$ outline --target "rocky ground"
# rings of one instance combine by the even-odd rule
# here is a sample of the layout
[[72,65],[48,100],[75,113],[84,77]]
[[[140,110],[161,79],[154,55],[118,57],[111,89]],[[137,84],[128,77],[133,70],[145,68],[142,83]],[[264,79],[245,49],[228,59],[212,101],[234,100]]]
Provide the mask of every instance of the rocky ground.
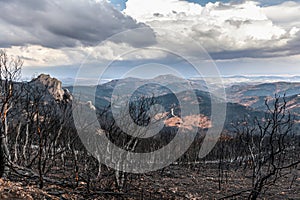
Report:
[[[43,190],[40,190],[35,182],[0,180],[0,199],[24,199],[29,200],[34,199],[56,199],[60,200],[65,199],[219,199],[248,189],[251,182],[251,178],[245,178],[244,171],[232,171],[225,173],[220,191],[218,173],[216,167],[202,164],[203,165],[171,166],[163,170],[140,175],[133,175],[129,176],[127,187],[122,192],[115,190],[113,186],[111,188],[106,184],[111,177],[107,177],[99,180],[99,184],[90,186],[91,191],[87,191],[86,183],[80,182],[77,188],[63,187],[47,183]],[[261,199],[300,199],[300,176],[294,176],[295,174],[288,174],[281,179],[275,184],[268,187],[262,194]],[[228,198],[231,199],[242,199],[247,197],[247,191],[240,196]],[[294,177],[293,185],[291,183]],[[97,190],[97,187],[102,188]],[[100,185],[106,185],[105,187]]]

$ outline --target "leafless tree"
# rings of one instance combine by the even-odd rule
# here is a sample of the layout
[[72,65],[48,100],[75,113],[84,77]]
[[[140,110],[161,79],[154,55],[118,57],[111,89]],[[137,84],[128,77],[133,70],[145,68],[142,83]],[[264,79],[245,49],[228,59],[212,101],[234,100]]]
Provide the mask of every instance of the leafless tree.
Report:
[[[94,154],[99,161],[97,178],[101,180],[101,173],[105,173],[101,170],[104,168],[101,163],[101,159],[107,159],[114,163],[118,166],[119,170],[114,170],[114,177],[116,188],[123,191],[126,187],[128,178],[128,174],[123,171],[127,164],[124,159],[127,157],[126,152],[132,152],[151,151],[151,144],[142,141],[144,139],[140,139],[145,133],[141,127],[146,127],[150,121],[151,116],[149,114],[149,110],[151,106],[156,104],[157,100],[153,97],[142,96],[142,97],[137,98],[133,101],[129,102],[129,113],[126,110],[120,112],[118,116],[121,119],[125,119],[130,115],[132,121],[138,126],[134,126],[127,120],[120,120],[118,124],[112,114],[111,107],[115,105],[110,105],[98,111],[98,119],[104,131],[105,136],[114,144],[120,148],[125,150],[123,154],[115,157],[105,158],[102,155],[109,155],[109,152],[112,152],[113,145],[109,143],[106,148],[102,149],[96,149]],[[130,131],[134,131],[134,137],[120,128],[120,124],[122,126],[134,128],[134,130],[130,129]],[[88,142],[93,142],[92,139]],[[122,106],[126,107],[125,105]]]
[[274,100],[270,102],[266,100],[265,103],[267,110],[264,119],[259,119],[255,118],[253,121],[249,120],[244,121],[235,126],[237,135],[241,140],[243,144],[241,147],[246,153],[246,158],[248,165],[247,167],[252,170],[252,189],[250,190],[249,199],[257,199],[265,187],[275,183],[282,175],[283,170],[294,167],[300,163],[299,159],[294,160],[291,156],[295,150],[295,146],[294,142],[292,129],[293,125],[293,118],[287,110],[286,107],[287,103],[285,97],[275,96]]
[[21,69],[23,65],[23,61],[19,58],[9,57],[5,51],[0,50],[0,108],[0,120],[1,118],[0,127],[0,155],[1,153],[0,160],[0,177],[8,175],[9,169],[7,166],[7,163],[10,162],[11,158],[10,152],[8,146],[8,115],[10,110],[12,109],[15,98],[15,91],[14,89],[15,81],[19,79],[21,75]]

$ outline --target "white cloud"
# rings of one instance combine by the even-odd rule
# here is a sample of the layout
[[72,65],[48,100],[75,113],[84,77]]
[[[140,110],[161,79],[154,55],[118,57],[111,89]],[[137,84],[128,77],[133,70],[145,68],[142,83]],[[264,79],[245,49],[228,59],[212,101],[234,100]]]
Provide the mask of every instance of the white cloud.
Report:
[[192,3],[187,3],[186,1],[174,0],[153,0],[149,1],[143,0],[128,0],[126,3],[126,8],[124,12],[135,19],[140,22],[144,22],[151,21],[154,19],[166,20],[170,20],[171,19],[176,20],[178,15],[183,15],[183,17],[187,17],[190,15],[195,15],[199,14],[199,10],[201,12],[203,8],[198,4]]
[[28,46],[13,46],[11,47],[6,49],[7,53],[12,56],[18,56],[24,60],[24,66],[31,66],[36,67],[51,66],[68,65],[76,63],[80,63],[85,57],[84,53],[77,50],[78,49],[70,48],[56,49],[43,47],[38,45],[30,45]]
[[[151,1],[145,0],[128,0],[124,12],[138,21],[147,24],[157,32],[157,40],[165,45],[172,43],[185,43],[185,47],[189,50],[190,38],[202,45],[206,49],[211,53],[220,53],[224,51],[228,52],[247,51],[242,55],[238,56],[257,56],[257,52],[253,51],[258,49],[260,56],[264,56],[262,49],[266,52],[266,56],[269,56],[268,51],[270,50],[274,54],[275,49],[283,47],[290,41],[294,39],[298,33],[299,29],[295,26],[285,27],[275,24],[273,22],[266,13],[266,10],[261,7],[257,2],[251,1],[246,1],[242,3],[230,3],[224,4],[219,2],[215,3],[208,3],[205,7],[185,1],[175,0],[155,0]],[[180,35],[172,34],[166,35],[157,28],[163,28],[180,32]],[[236,55],[227,53],[229,59]],[[191,54],[198,54],[191,49]],[[226,59],[226,56],[221,57]]]
[[274,23],[287,28],[293,28],[291,27],[296,26],[300,27],[300,4],[299,2],[289,1],[284,2],[284,3],[272,6],[262,8],[263,11],[269,19],[273,21]]
[[101,63],[103,62],[107,64],[112,61],[136,60],[147,59],[157,59],[165,57],[165,53],[161,51],[154,50],[146,48],[136,48],[126,43],[115,43],[111,41],[107,41],[97,46],[84,46],[73,48],[64,48],[56,49],[44,47],[39,45],[19,46],[13,46],[6,49],[7,53],[12,56],[16,57],[18,56],[24,60],[24,66],[38,67],[53,66],[61,66],[66,65],[79,64],[83,62],[88,63]]

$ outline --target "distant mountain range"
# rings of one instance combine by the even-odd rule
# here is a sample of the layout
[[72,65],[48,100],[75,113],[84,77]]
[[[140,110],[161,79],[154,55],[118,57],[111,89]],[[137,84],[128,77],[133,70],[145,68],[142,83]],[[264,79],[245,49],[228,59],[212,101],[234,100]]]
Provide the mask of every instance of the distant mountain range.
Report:
[[[154,102],[156,102],[164,107],[166,113],[161,113],[168,118],[164,121],[167,126],[180,126],[180,120],[191,120],[191,126],[199,126],[199,128],[206,128],[210,125],[211,101],[211,94],[208,92],[204,80],[185,80],[169,75],[160,76],[150,80],[143,80],[135,78],[128,78],[119,80],[115,80],[96,86],[79,86],[75,89],[80,91],[81,95],[80,101],[85,102],[92,101],[95,107],[98,111],[109,109],[115,87],[121,85],[122,87],[123,95],[135,88],[134,92],[130,100],[133,102],[139,97],[154,98]],[[229,130],[232,122],[240,121],[245,117],[252,118],[256,117],[260,119],[264,117],[266,108],[265,103],[265,99],[270,99],[277,94],[282,96],[286,94],[287,108],[295,117],[295,123],[299,124],[300,120],[300,83],[294,82],[276,82],[272,83],[252,84],[241,83],[231,84],[226,87],[227,101],[227,108],[225,128]],[[72,99],[73,86],[66,87],[62,87],[62,83],[58,80],[47,75],[41,75],[29,82],[30,86],[46,87],[48,91],[47,101],[64,102],[71,105]],[[185,102],[194,105],[199,105],[200,112],[198,116],[191,115],[185,119],[181,118],[181,111],[177,97],[181,98]],[[190,95],[186,88],[191,88],[198,99],[191,101]],[[194,124],[193,119],[201,117],[201,125]],[[213,97],[218,101],[223,102],[222,98]],[[95,97],[93,100],[93,94]]]
[[[150,99],[154,95],[155,102],[157,102],[163,106],[168,114],[170,114],[173,108],[175,115],[180,117],[180,108],[177,97],[185,101],[194,105],[197,104],[199,105],[200,114],[204,116],[206,120],[210,120],[211,106],[211,94],[208,92],[204,80],[188,80],[188,81],[169,75],[164,76],[160,76],[150,80],[143,80],[135,78],[128,78],[120,80],[115,80],[96,86],[80,86],[76,88],[77,92],[80,91],[81,99],[87,101],[93,101],[91,96],[95,95],[96,102],[94,102],[95,106],[99,111],[109,107],[111,98],[114,90],[117,85],[122,85],[124,91],[129,91],[133,88],[138,88],[133,95],[140,96],[145,96]],[[240,120],[246,117],[253,118],[255,117],[260,118],[264,118],[264,112],[255,109],[251,107],[242,105],[233,101],[227,103],[227,108],[226,127],[229,128],[231,122]],[[197,98],[196,102],[192,102],[189,98],[189,92],[185,90],[187,88],[186,84],[194,92]],[[169,88],[176,88],[176,92],[174,94]],[[67,87],[72,94],[73,87]],[[220,102],[224,99],[218,98]],[[145,85],[140,88],[139,85]]]
[[[284,82],[300,82],[300,75],[295,75],[297,76],[291,75],[236,75],[232,76],[221,76],[222,79],[225,86],[227,86],[237,84],[257,84],[263,83]],[[61,78],[62,83],[65,87],[74,85],[75,79],[73,78]],[[84,86],[91,85],[94,81],[90,81],[90,79],[77,79],[77,83],[81,85],[86,85]],[[192,78],[188,78],[189,81],[194,82],[203,81],[203,78],[199,77],[194,77]],[[101,80],[101,84],[107,83],[116,79],[110,78],[106,78]],[[24,78],[24,80],[30,80],[30,78]]]
[[272,99],[275,95],[279,96],[284,97],[287,102],[287,109],[292,113],[296,115],[300,115],[300,94],[300,83],[296,82],[275,82],[273,83],[266,83],[254,85],[235,85],[231,86],[226,89],[227,97],[228,101],[241,104],[242,105],[256,109],[262,110],[266,110],[265,101],[267,99]]

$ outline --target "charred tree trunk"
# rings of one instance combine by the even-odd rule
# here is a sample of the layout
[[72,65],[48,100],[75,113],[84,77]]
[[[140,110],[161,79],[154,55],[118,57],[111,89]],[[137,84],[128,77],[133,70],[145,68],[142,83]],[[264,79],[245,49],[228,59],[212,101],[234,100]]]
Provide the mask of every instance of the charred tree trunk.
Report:
[[5,117],[2,123],[2,128],[0,138],[0,145],[2,157],[2,159],[0,160],[2,164],[0,164],[1,166],[0,168],[3,168],[3,172],[1,173],[2,169],[0,172],[1,177],[7,177],[9,173],[9,167],[7,166],[9,161],[11,160],[11,158],[8,146],[7,139],[8,129],[7,122],[7,118]]
[[2,177],[4,173],[5,165],[5,158],[3,148],[4,150],[2,143],[3,145],[3,141],[2,140],[4,139],[1,135],[1,140],[0,138],[1,142],[0,143],[1,143],[0,150],[0,177]]
[[7,165],[8,165],[8,161],[10,160],[10,156],[7,143],[7,140],[6,136],[1,136],[1,143],[0,147],[1,145],[0,156],[0,177],[7,177],[9,172],[9,169]]

